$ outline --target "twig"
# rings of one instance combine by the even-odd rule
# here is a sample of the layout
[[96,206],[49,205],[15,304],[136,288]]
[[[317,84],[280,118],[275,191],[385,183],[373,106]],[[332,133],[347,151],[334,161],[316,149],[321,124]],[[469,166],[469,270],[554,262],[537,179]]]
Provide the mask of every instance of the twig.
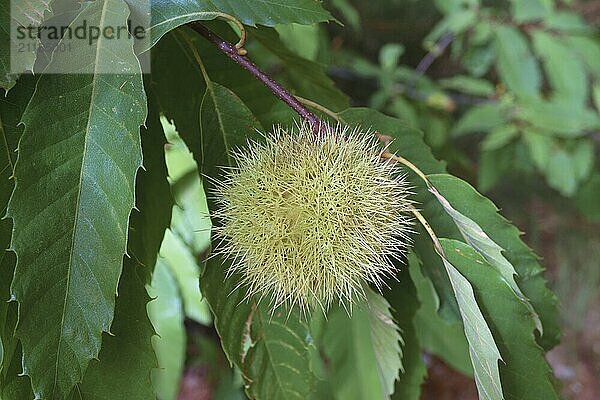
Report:
[[433,47],[423,58],[416,67],[416,71],[419,76],[423,76],[435,60],[437,58],[441,55],[454,39],[454,35],[451,33],[445,33],[440,39]]
[[235,46],[223,39],[200,23],[197,22],[190,24],[190,27],[216,46],[222,52],[239,65],[245,69],[257,79],[263,83],[271,92],[301,116],[300,117],[308,122],[315,133],[320,134],[327,131],[327,124],[309,110],[293,95],[260,69],[244,55],[240,54]]

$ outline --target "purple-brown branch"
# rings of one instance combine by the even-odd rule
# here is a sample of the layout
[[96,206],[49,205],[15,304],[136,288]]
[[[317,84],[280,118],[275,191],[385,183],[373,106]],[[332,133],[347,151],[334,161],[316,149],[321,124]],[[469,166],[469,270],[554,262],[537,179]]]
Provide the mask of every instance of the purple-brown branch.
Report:
[[190,24],[190,27],[216,46],[222,52],[239,65],[245,69],[268,88],[274,94],[300,115],[302,119],[308,122],[315,133],[321,133],[326,130],[327,124],[309,110],[292,94],[264,72],[244,55],[239,54],[238,49],[232,44],[223,39],[200,23],[197,22]]

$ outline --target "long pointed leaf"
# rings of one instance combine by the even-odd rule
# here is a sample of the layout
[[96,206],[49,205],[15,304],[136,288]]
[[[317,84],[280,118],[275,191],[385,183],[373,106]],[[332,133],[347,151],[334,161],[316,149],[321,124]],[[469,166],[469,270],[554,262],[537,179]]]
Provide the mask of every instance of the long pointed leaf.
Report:
[[551,400],[559,398],[554,386],[552,372],[545,359],[543,351],[536,342],[533,332],[534,323],[528,314],[527,308],[509,287],[502,284],[503,277],[496,271],[490,268],[486,261],[470,247],[464,243],[452,240],[441,239],[442,245],[448,258],[469,281],[473,285],[478,303],[492,331],[503,356],[504,363],[500,363],[500,372],[506,400]]
[[502,389],[499,372],[498,361],[502,359],[490,330],[477,303],[471,284],[446,258],[442,257],[443,262],[451,282],[459,307],[463,322],[465,334],[469,345],[469,351],[474,371],[474,375],[479,394],[480,400],[498,400],[503,399]]
[[[436,189],[435,184],[438,180],[449,182],[458,182],[460,179],[450,176],[452,175],[432,175],[428,177],[433,184],[430,191],[438,200],[444,209],[454,221],[465,240],[470,245],[484,257],[488,263],[499,271],[506,282],[528,308],[538,330],[543,334],[543,328],[539,317],[530,302],[520,289],[515,279],[516,271],[512,264],[502,255],[503,249],[486,234],[478,224],[468,217],[456,210],[442,194]],[[461,195],[465,194],[461,191]]]
[[[515,279],[518,286],[529,300],[541,320],[543,328],[543,335],[540,340],[540,344],[546,349],[553,347],[558,341],[560,334],[557,307],[557,297],[547,288],[543,275],[543,269],[539,263],[539,259],[533,252],[521,239],[519,230],[500,215],[496,206],[488,199],[479,194],[471,185],[455,177],[448,175],[440,174],[428,176],[431,182],[436,188],[448,201],[456,211],[466,216],[498,245],[494,246],[482,236],[474,231],[469,232],[465,231],[466,236],[472,235],[472,239],[467,241],[493,266],[499,269],[507,282],[507,277],[513,273],[507,262],[518,274]],[[530,308],[529,312],[535,322],[536,316]],[[512,290],[516,288],[511,283]]]
[[[25,373],[31,377],[35,395],[51,399],[65,397],[82,377],[88,362],[99,353],[102,332],[107,331],[113,318],[114,300],[126,245],[129,215],[134,203],[134,183],[137,170],[141,164],[139,129],[147,113],[139,63],[135,57],[131,40],[125,37],[119,40],[100,39],[92,46],[74,40],[71,52],[54,54],[50,66],[57,68],[68,63],[70,70],[92,67],[96,70],[120,68],[121,74],[103,75],[42,75],[34,95],[23,116],[25,130],[21,140],[15,174],[16,187],[7,212],[14,220],[14,235],[12,243],[18,259],[12,291],[19,303],[19,321],[16,332],[23,345],[23,361]],[[84,19],[101,27],[127,25],[128,10],[123,0],[99,0],[84,7],[74,23]]]

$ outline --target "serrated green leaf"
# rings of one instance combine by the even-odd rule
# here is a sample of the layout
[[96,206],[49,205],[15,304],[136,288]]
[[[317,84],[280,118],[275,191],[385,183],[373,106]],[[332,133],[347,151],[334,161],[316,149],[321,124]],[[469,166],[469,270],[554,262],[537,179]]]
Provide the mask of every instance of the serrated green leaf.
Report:
[[[0,381],[0,399],[5,400],[17,400],[30,399],[34,398],[31,388],[31,383],[29,379],[26,375],[22,375],[22,368],[21,359],[22,351],[20,343],[17,342],[12,356],[6,366],[6,369],[3,373],[5,374]],[[15,322],[16,324],[16,306],[15,309]]]
[[154,298],[148,305],[148,313],[157,334],[152,339],[154,350],[158,358],[159,368],[152,372],[152,379],[159,400],[174,400],[177,396],[185,359],[186,335],[184,324],[184,316],[183,305],[179,293],[177,283],[170,272],[170,268],[163,259],[159,259],[155,268],[152,283],[148,290],[149,295]]
[[12,74],[11,70],[21,73],[29,70],[33,70],[34,63],[36,58],[37,39],[33,40],[29,39],[18,40],[25,46],[18,53],[13,55],[11,60],[11,47],[15,46],[18,50],[11,34],[11,22],[17,26],[39,26],[44,18],[44,13],[49,10],[50,0],[35,0],[18,2],[13,0],[0,0],[0,88],[7,90],[11,89],[16,83],[19,74]]
[[351,317],[347,314],[346,310],[340,307],[330,310],[321,340],[322,349],[328,360],[327,367],[336,399],[388,399],[394,390],[394,385],[399,376],[399,372],[402,367],[402,351],[400,345],[402,339],[390,312],[390,307],[387,301],[380,295],[368,288],[366,301],[353,307]]
[[246,382],[246,392],[251,399],[306,399],[313,389],[315,379],[310,367],[310,352],[309,348],[312,344],[312,338],[308,327],[303,323],[298,310],[287,311],[281,308],[271,315],[265,302],[258,306],[254,298],[246,299],[245,287],[239,287],[239,281],[236,276],[225,277],[229,262],[213,256],[207,263],[204,274],[201,278],[201,289],[209,303],[215,317],[215,326],[220,337],[223,348],[230,362],[239,368]]
[[[19,147],[19,158],[15,169],[16,186],[7,211],[14,222],[13,247],[19,257],[11,289],[19,303],[19,320],[17,335],[23,343],[23,362],[26,373],[31,377],[35,394],[45,398],[64,398],[81,378],[89,362],[100,350],[101,333],[108,330],[113,317],[114,299],[126,244],[128,217],[134,203],[134,180],[141,161],[139,129],[147,113],[139,63],[134,55],[131,40],[125,37],[120,40],[97,40],[95,46],[74,42],[71,53],[55,53],[51,64],[87,67],[91,61],[97,68],[121,66],[123,74],[103,75],[41,75],[34,95],[23,116],[25,128]],[[101,26],[119,26],[127,23],[128,8],[122,0],[106,0],[91,3],[80,12],[75,23],[84,18]]]
[[527,42],[523,34],[515,28],[503,25],[495,27],[495,45],[497,60],[497,69],[503,83],[520,98],[529,98],[536,97],[539,93],[541,85],[541,75],[538,63],[534,56],[530,52]]
[[469,356],[468,343],[466,339],[460,317],[457,321],[449,322],[438,315],[439,300],[431,280],[422,274],[422,268],[417,264],[415,269],[411,263],[409,269],[410,276],[415,285],[420,306],[414,318],[415,332],[424,350],[441,358],[451,367],[468,376],[473,376],[473,370]]
[[[469,282],[446,257],[444,253],[440,255],[453,288],[462,318],[465,335],[469,344],[469,351],[474,372],[474,376],[478,391],[480,400],[504,399],[498,366],[498,362],[503,360],[489,328],[476,301],[473,289]],[[441,238],[441,244],[443,247],[445,242]],[[442,247],[445,253],[446,248]]]
[[[78,384],[73,393],[73,399],[110,399],[123,397],[142,400],[153,398],[154,394],[150,377],[154,369],[158,367],[157,360],[152,347],[152,338],[155,332],[147,314],[146,308],[150,298],[144,289],[144,281],[148,280],[153,271],[156,260],[162,237],[169,222],[171,199],[169,195],[164,152],[164,135],[157,112],[154,108],[147,121],[147,128],[142,131],[142,146],[144,153],[144,169],[138,170],[136,189],[136,210],[130,215],[130,228],[128,238],[129,257],[124,259],[124,268],[120,280],[114,320],[111,326],[110,334],[104,334],[101,350],[97,360],[91,361],[82,382]],[[115,384],[106,385],[107,381]]]
[[460,136],[471,133],[483,132],[487,132],[497,128],[503,126],[507,123],[507,119],[505,115],[506,111],[506,107],[502,104],[495,102],[492,102],[474,106],[467,111],[456,124],[452,131],[453,136]]
[[143,400],[152,399],[154,395],[151,379],[151,370],[157,366],[156,357],[152,348],[151,337],[156,333],[147,315],[146,306],[150,299],[136,270],[140,265],[132,259],[125,262],[120,280],[114,320],[109,334],[105,333],[102,340],[102,347],[97,360],[91,360],[82,382],[76,385],[71,400],[99,400],[123,398],[130,400]]
[[[553,96],[575,104],[577,107],[583,107],[588,96],[587,79],[586,73],[583,62],[577,57],[574,51],[562,42],[561,38],[541,30],[534,30],[532,34],[533,40],[533,47],[538,57],[543,60],[546,73],[550,84],[554,91]],[[568,65],[564,60],[569,60]]]
[[545,285],[546,283],[543,277],[543,269],[540,265],[538,258],[533,252],[520,238],[520,231],[500,215],[496,206],[489,200],[481,195],[469,184],[455,177],[439,175],[433,178],[433,182],[436,187],[457,211],[467,216],[472,220],[503,249],[502,255],[513,265],[517,273],[516,282],[540,316],[544,332],[540,342],[546,350],[557,343],[560,331],[559,327],[557,307],[557,299]]
[[479,225],[472,220],[455,209],[448,201],[445,196],[445,192],[440,193],[437,188],[438,184],[446,190],[450,190],[453,186],[458,189],[461,185],[461,180],[450,175],[441,174],[437,175],[430,175],[427,177],[433,186],[429,190],[438,200],[448,214],[453,219],[466,242],[471,246],[493,267],[500,273],[504,280],[511,288],[522,302],[526,305],[537,328],[540,332],[544,332],[539,317],[526,297],[522,292],[515,280],[516,271],[512,264],[503,255],[503,249],[486,234]]
[[449,260],[473,285],[478,303],[491,329],[497,344],[500,349],[504,363],[499,364],[505,398],[509,400],[550,400],[559,398],[553,384],[552,372],[544,358],[543,350],[537,345],[533,333],[534,325],[528,314],[524,305],[502,281],[504,279],[495,271],[491,271],[485,260],[468,246],[463,243],[451,240],[440,239]]
[[30,381],[27,376],[18,376],[22,373],[21,360],[21,346],[14,334],[14,330],[17,322],[17,305],[15,301],[10,302],[10,284],[13,278],[16,261],[15,253],[8,250],[11,241],[12,225],[10,219],[3,219],[9,199],[14,187],[13,170],[16,159],[16,146],[22,130],[18,125],[24,110],[33,92],[35,84],[35,80],[32,76],[22,77],[17,86],[7,95],[0,89],[0,351],[0,398],[4,400],[17,400],[25,398],[33,398]]
[[151,110],[146,122],[146,128],[141,131],[143,158],[143,169],[139,171],[136,183],[136,208],[132,212],[130,219],[130,231],[128,243],[128,252],[141,266],[140,274],[147,285],[151,282],[151,277],[165,233],[171,222],[171,213],[173,201],[167,176],[167,169],[164,149],[166,143],[165,134],[162,127],[159,114],[155,102],[150,99],[149,103]]
[[[312,0],[276,0],[272,1],[262,0],[257,1],[247,0],[239,0],[232,2],[225,0],[186,0],[175,2],[162,0],[152,1],[151,11],[152,17],[150,26],[147,30],[151,38],[148,49],[157,43],[159,39],[171,30],[190,22],[201,20],[211,20],[217,18],[222,13],[232,15],[246,25],[254,26],[258,24],[271,27],[277,24],[289,24],[293,23],[308,24],[327,21],[333,18],[318,2]],[[133,3],[132,7],[139,7]]]

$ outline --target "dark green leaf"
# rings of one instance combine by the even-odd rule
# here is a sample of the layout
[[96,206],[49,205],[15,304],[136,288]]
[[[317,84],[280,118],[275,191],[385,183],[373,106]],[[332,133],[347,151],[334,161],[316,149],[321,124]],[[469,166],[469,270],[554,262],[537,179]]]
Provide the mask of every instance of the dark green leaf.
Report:
[[[206,92],[206,86],[200,69],[192,51],[197,51],[200,55],[212,82],[226,82],[242,96],[243,110],[251,109],[253,114],[244,126],[250,129],[243,134],[254,134],[249,127],[257,123],[254,116],[267,114],[267,121],[273,121],[272,109],[280,101],[246,72],[215,49],[203,39],[190,32],[178,30],[167,36],[153,51],[153,82],[157,92],[161,94],[159,101],[161,111],[176,124],[178,133],[188,146],[199,166],[202,165],[201,125],[200,124],[199,111]],[[245,136],[241,136],[232,146],[245,144]],[[288,108],[283,115],[290,116],[294,113]],[[237,103],[241,102],[237,95],[233,95]],[[178,79],[184,75],[187,79]],[[220,149],[221,154],[216,156],[225,156]],[[190,87],[196,88],[190,91]],[[222,162],[216,165],[224,165]]]
[[[123,397],[130,399],[148,399],[153,397],[154,393],[150,380],[152,370],[158,367],[151,340],[154,330],[147,316],[146,305],[150,299],[145,291],[143,280],[148,280],[154,268],[161,241],[170,218],[171,201],[166,174],[164,147],[165,139],[158,115],[153,108],[147,122],[147,128],[142,131],[142,146],[144,153],[144,168],[138,171],[136,187],[136,210],[130,215],[130,229],[128,237],[129,257],[124,260],[124,269],[120,281],[114,319],[109,335],[103,335],[102,347],[98,359],[91,362],[82,382],[74,391],[75,398],[90,399],[109,399]],[[105,385],[106,381],[115,382],[115,385]]]
[[515,28],[503,25],[496,27],[495,35],[495,44],[497,59],[497,66],[498,72],[503,83],[520,98],[529,98],[536,97],[539,93],[541,85],[541,75],[537,61],[530,51],[525,36]]
[[[150,47],[157,43],[159,39],[171,30],[192,21],[215,19],[221,13],[232,15],[246,25],[254,26],[258,24],[271,27],[277,24],[288,24],[292,23],[309,24],[331,20],[331,15],[321,7],[320,3],[313,0],[286,0],[262,1],[240,0],[233,2],[225,0],[187,0],[175,2],[160,0],[152,1],[152,19],[149,30],[151,38]],[[131,3],[133,7],[139,7],[135,3]]]
[[[5,400],[16,400],[31,399],[35,397],[32,392],[30,379],[25,375],[23,375],[21,359],[22,351],[20,343],[17,342],[12,356],[6,366],[6,370],[3,372],[4,376],[0,376],[0,399]],[[16,308],[15,306],[14,319],[14,323],[16,323]]]
[[[222,175],[219,167],[233,164],[229,154],[235,147],[245,145],[247,137],[255,136],[254,129],[261,129],[258,121],[251,112],[233,92],[220,84],[209,82],[200,107],[201,136],[203,143],[203,158],[201,166],[203,173],[214,178]],[[227,161],[224,165],[223,160]]]
[[544,332],[541,343],[545,348],[549,348],[557,343],[559,332],[557,305],[557,300],[550,290],[546,288],[542,269],[536,256],[531,249],[522,242],[519,230],[500,215],[495,205],[489,200],[482,196],[467,183],[457,178],[447,175],[439,175],[431,178],[434,185],[448,200],[454,208],[474,221],[504,250],[502,254],[514,267],[518,275],[516,279],[518,285],[526,296],[530,300],[541,319]]
[[120,280],[116,304],[114,321],[111,327],[110,334],[104,334],[102,340],[102,347],[97,360],[91,360],[82,382],[75,387],[72,399],[91,400],[117,399],[121,398],[131,400],[145,400],[155,398],[151,380],[151,370],[157,367],[156,357],[152,348],[151,337],[155,334],[154,329],[147,316],[146,305],[150,300],[143,283],[135,270],[141,267],[136,261],[130,259],[125,262]]
[[590,178],[582,187],[575,197],[575,203],[582,214],[591,221],[600,221],[600,202],[598,202],[597,194],[600,193],[600,173],[596,172]]
[[154,102],[150,100],[151,112],[146,122],[146,127],[141,133],[143,156],[143,169],[139,171],[136,183],[136,208],[132,213],[130,219],[130,238],[128,244],[129,254],[141,264],[143,269],[140,273],[147,285],[152,280],[151,276],[165,232],[171,221],[171,212],[173,201],[167,176],[167,171],[164,148],[166,143],[165,134],[162,127],[159,114]]
[[[14,220],[15,233],[12,244],[19,258],[11,289],[19,303],[19,322],[16,333],[23,343],[23,363],[27,374],[31,377],[35,394],[47,398],[64,398],[82,377],[88,362],[100,352],[101,333],[108,330],[113,317],[114,300],[126,245],[128,218],[134,203],[134,183],[137,169],[141,166],[141,151],[139,131],[147,113],[139,63],[133,54],[132,41],[125,37],[120,40],[99,40],[92,46],[74,41],[71,53],[55,53],[52,62],[55,68],[69,63],[69,68],[86,67],[91,60],[97,68],[120,66],[122,74],[102,75],[43,75],[39,80],[36,91],[23,116],[25,128],[19,147],[19,158],[15,169],[16,187],[7,212]],[[127,23],[128,8],[122,0],[107,0],[89,3],[76,19],[96,23],[100,26],[119,26]]]
[[553,384],[552,372],[544,358],[543,350],[537,345],[533,333],[534,325],[525,306],[503,282],[502,277],[483,259],[470,247],[460,242],[442,239],[442,244],[449,259],[472,284],[479,304],[493,333],[501,352],[504,363],[500,363],[500,370],[505,399],[510,400],[550,400],[559,398]]
[[10,284],[13,278],[16,261],[15,253],[8,250],[11,241],[12,225],[10,219],[3,219],[9,199],[14,187],[14,182],[12,178],[14,164],[16,160],[16,149],[21,130],[17,125],[34,89],[35,80],[32,76],[22,77],[17,87],[6,96],[0,89],[0,256],[0,398],[4,400],[17,400],[28,397],[32,397],[30,380],[25,376],[18,376],[22,373],[21,358],[21,347],[17,339],[14,335],[14,331],[17,321],[17,302],[10,302]]

